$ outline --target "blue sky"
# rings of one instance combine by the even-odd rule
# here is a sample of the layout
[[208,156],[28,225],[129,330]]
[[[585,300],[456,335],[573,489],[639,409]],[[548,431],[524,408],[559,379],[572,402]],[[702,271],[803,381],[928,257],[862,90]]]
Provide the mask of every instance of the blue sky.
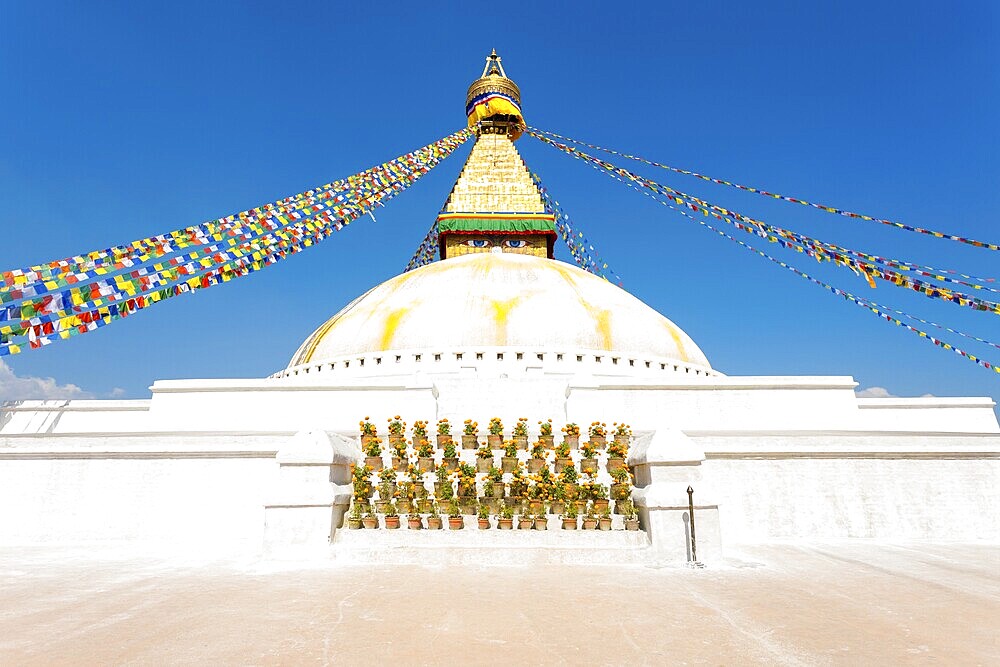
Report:
[[[497,9],[463,3],[196,3],[180,0],[169,3],[4,3],[0,8],[0,77],[6,102],[0,106],[0,267],[13,268],[163,232],[251,207],[361,170],[448,134],[464,125],[464,93],[494,46],[522,91],[526,118],[539,127],[711,175],[860,212],[996,242],[1000,176],[997,119],[1000,115],[1000,8],[992,2],[692,3],[529,3]],[[770,264],[528,137],[517,146],[631,291],[680,325],[697,341],[717,369],[731,375],[845,374],[898,395],[988,395],[1000,399],[1000,378]],[[101,331],[12,358],[0,376],[8,392],[44,387],[74,395],[143,397],[154,379],[194,377],[261,377],[283,367],[305,335],[356,295],[402,270],[442,203],[469,149],[464,148],[378,214],[378,224],[361,220],[309,251],[244,279],[161,304]],[[1000,278],[1000,254],[841,218],[655,170],[637,168],[654,179],[765,220],[858,250]],[[995,341],[1000,338],[999,318],[927,299],[881,283],[874,292],[850,272],[793,257],[806,270],[860,295]],[[1000,363],[1000,350],[970,343],[968,350]]]

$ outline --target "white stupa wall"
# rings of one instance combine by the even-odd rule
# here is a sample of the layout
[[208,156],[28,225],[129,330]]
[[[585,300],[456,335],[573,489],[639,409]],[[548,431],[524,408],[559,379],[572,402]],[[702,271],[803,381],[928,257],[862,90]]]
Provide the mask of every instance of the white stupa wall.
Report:
[[856,399],[852,378],[702,378],[702,384],[566,374],[483,372],[473,368],[462,373],[401,378],[356,378],[332,386],[316,379],[177,381],[157,382],[150,401],[21,402],[0,411],[0,544],[113,542],[118,541],[202,548],[207,544],[260,545],[265,535],[265,509],[281,476],[277,454],[296,433],[313,429],[356,435],[358,420],[367,415],[380,424],[397,413],[409,422],[449,417],[458,429],[465,417],[479,421],[482,434],[491,416],[502,417],[509,429],[520,415],[528,418],[533,432],[537,420],[551,417],[556,422],[626,421],[637,431],[676,430],[705,453],[696,482],[697,502],[717,506],[722,543],[788,538],[874,537],[884,539],[1000,539],[994,517],[1000,515],[1000,431],[989,399]]

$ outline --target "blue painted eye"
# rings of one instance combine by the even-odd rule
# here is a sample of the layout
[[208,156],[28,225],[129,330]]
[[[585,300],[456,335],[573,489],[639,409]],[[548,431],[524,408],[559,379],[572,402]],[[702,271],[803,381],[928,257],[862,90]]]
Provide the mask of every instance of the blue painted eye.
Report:
[[503,242],[504,247],[513,248],[523,248],[528,246],[527,241],[522,239],[508,239]]
[[485,248],[490,247],[491,243],[488,239],[470,239],[464,243],[468,246],[478,248]]

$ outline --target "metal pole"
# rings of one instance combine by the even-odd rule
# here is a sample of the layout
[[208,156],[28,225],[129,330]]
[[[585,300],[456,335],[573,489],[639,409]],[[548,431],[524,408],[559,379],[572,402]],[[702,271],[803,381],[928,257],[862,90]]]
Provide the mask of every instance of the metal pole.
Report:
[[698,563],[696,548],[695,519],[693,497],[693,489],[690,485],[687,487],[687,491],[689,502],[689,518],[691,547],[691,553],[692,561]]

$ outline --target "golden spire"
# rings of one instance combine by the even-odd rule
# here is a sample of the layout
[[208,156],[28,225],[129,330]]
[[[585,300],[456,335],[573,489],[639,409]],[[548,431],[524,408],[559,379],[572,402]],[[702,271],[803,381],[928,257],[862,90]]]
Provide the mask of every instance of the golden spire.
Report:
[[473,82],[468,89],[466,103],[466,113],[470,127],[479,126],[480,132],[506,134],[515,140],[519,137],[525,125],[521,110],[521,95],[519,87],[505,74],[500,57],[493,48],[486,61],[481,77]]

